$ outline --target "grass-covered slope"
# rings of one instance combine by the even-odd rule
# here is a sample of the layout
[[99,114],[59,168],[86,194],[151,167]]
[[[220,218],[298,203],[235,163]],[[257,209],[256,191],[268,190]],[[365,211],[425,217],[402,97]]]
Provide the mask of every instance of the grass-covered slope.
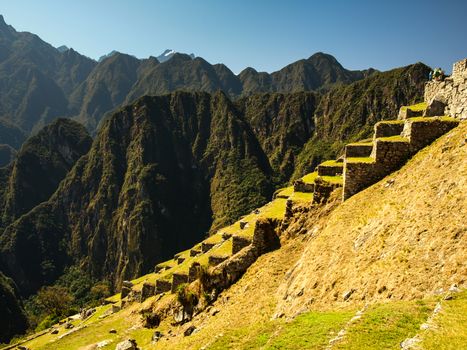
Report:
[[[319,227],[319,232],[310,242],[299,264],[283,287],[281,307],[285,310],[298,310],[305,301],[312,301],[310,307],[342,302],[344,293],[352,290],[351,299],[355,301],[407,299],[419,298],[432,294],[441,289],[446,290],[453,284],[463,284],[466,278],[465,259],[467,252],[467,208],[466,204],[467,174],[467,147],[465,137],[467,123],[461,123],[458,127],[415,155],[402,169],[390,175],[385,179],[352,197],[333,212],[325,226]],[[291,297],[303,288],[304,292],[300,298]],[[309,225],[313,226],[313,218],[309,217]]]
[[[465,204],[466,174],[465,165],[467,124],[462,124],[420,152],[400,170],[341,204],[336,192],[324,206],[303,205],[281,234],[282,248],[258,258],[239,281],[223,292],[209,308],[198,314],[187,324],[173,326],[170,315],[157,329],[164,336],[156,344],[150,340],[155,329],[144,328],[137,310],[146,309],[158,298],[153,296],[143,304],[136,303],[125,309],[103,319],[99,318],[108,306],[98,308],[97,316],[83,323],[76,321],[76,326],[88,325],[65,337],[59,338],[66,330],[60,328],[59,334],[42,336],[24,344],[32,349],[47,349],[53,342],[55,349],[81,349],[106,341],[105,349],[114,349],[116,342],[132,337],[144,349],[278,349],[395,349],[412,339],[425,349],[466,347],[465,318],[466,297],[464,260],[466,255],[465,226],[467,215]],[[191,325],[198,330],[188,337],[182,334]],[[159,302],[164,304],[171,296],[164,296]],[[147,276],[135,282],[141,283]],[[108,334],[114,328],[116,333]]]

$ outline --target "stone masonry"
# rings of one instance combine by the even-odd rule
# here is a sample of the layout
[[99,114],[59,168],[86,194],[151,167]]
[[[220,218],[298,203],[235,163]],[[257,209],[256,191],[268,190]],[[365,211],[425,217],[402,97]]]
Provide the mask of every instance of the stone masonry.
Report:
[[172,282],[171,289],[172,293],[175,293],[177,290],[178,286],[184,283],[187,283],[188,281],[188,274],[182,273],[174,273],[172,276]]
[[155,287],[155,294],[159,294],[171,291],[171,287],[172,285],[170,281],[161,279],[160,280],[156,280]]
[[458,119],[467,119],[467,58],[460,61],[455,63],[454,62],[452,75],[443,81],[431,81],[426,84],[425,89],[424,100],[429,104],[435,98],[446,101],[446,107],[444,113]]
[[405,120],[401,125],[402,131],[399,135],[391,135],[400,130],[393,130],[381,127],[384,123],[379,123],[375,125],[375,134],[379,127],[386,132],[379,134],[385,136],[373,139],[373,149],[370,157],[365,160],[348,158],[345,159],[344,172],[344,180],[343,199],[345,200],[354,194],[377,182],[392,172],[400,168],[411,156],[430,143],[456,126],[458,122],[451,119],[432,117],[434,118],[424,118],[416,120],[410,119]]

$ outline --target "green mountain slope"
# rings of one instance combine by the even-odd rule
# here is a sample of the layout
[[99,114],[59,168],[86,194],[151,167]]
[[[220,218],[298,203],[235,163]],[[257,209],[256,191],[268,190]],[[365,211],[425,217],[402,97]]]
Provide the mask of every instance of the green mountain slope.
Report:
[[8,342],[12,336],[17,335],[25,331],[28,325],[24,309],[16,286],[12,280],[8,278],[0,271],[0,313],[3,317],[0,317],[0,343]]
[[89,150],[92,140],[82,125],[67,119],[59,119],[43,129],[36,135],[27,140],[18,153],[14,162],[8,167],[0,170],[3,174],[1,182],[0,199],[0,228],[3,228],[20,216],[26,213],[40,203],[47,200],[57,188],[59,184],[77,160]]
[[5,229],[0,241],[3,263],[6,271],[14,276],[22,291],[27,293],[56,278],[68,263],[79,263],[95,277],[108,278],[115,282],[149,271],[155,263],[200,240],[210,228],[226,223],[268,200],[272,194],[271,171],[267,160],[247,123],[243,120],[231,102],[221,93],[211,96],[204,93],[176,93],[162,97],[144,98],[122,110],[106,121],[89,153],[78,161],[51,199],[36,208]]

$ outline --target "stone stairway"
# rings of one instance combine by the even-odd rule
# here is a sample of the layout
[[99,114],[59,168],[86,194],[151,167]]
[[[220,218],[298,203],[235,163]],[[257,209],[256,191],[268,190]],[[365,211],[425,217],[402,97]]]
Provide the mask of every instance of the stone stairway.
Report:
[[374,137],[370,148],[368,144],[361,148],[354,145],[347,145],[345,150],[343,180],[343,200],[347,199],[358,192],[377,182],[392,172],[398,169],[411,157],[420,150],[450,130],[458,125],[459,121],[449,117],[417,117],[403,120],[387,121],[378,122],[375,126]]
[[[380,121],[375,125],[373,139],[347,144],[345,148],[343,156],[336,160],[326,161],[318,165],[315,172],[308,174],[293,183],[293,191],[287,188],[278,192],[277,196],[281,196],[292,200],[297,193],[312,193],[312,202],[318,204],[326,201],[333,190],[339,187],[343,187],[343,200],[347,199],[358,192],[377,182],[392,172],[398,169],[414,154],[459,124],[459,120],[449,117],[443,116],[441,117],[414,117],[401,120]],[[419,114],[420,104],[413,106],[405,106],[400,109],[405,111],[415,109]]]

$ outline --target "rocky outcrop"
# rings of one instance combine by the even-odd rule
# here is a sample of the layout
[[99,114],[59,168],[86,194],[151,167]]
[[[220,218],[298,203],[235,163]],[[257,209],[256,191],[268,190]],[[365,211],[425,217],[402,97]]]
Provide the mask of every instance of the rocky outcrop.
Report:
[[426,112],[426,116],[441,115],[448,115],[460,119],[467,119],[467,59],[464,59],[453,64],[453,68],[452,75],[441,81],[432,80],[426,84],[424,98],[428,105]]

